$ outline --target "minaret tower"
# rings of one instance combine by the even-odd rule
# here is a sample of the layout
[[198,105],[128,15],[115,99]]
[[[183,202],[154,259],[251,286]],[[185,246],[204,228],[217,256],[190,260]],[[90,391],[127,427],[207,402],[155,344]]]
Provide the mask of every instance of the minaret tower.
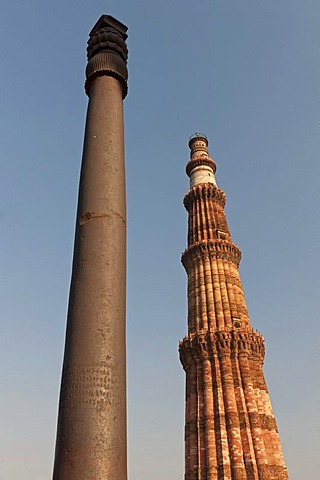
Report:
[[191,157],[185,170],[190,178],[190,189],[183,201],[189,216],[188,223],[188,247],[182,255],[182,261],[188,276],[188,334],[180,343],[179,349],[181,362],[186,373],[185,480],[284,480],[288,478],[276,424],[262,368],[264,357],[264,338],[251,327],[238,269],[242,251],[232,242],[224,210],[226,199],[225,193],[217,186],[215,178],[216,164],[209,156],[206,135],[196,134],[189,139]]

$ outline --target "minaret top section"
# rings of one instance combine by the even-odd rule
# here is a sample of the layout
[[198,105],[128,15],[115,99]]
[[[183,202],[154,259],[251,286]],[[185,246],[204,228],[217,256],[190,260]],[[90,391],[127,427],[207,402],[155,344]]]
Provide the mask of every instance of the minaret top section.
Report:
[[190,189],[196,185],[204,183],[210,183],[216,185],[215,175],[216,167],[214,160],[209,157],[208,148],[208,142],[207,138],[204,134],[196,133],[189,138],[190,158],[186,168],[187,175],[190,177]]
[[105,75],[114,77],[121,82],[123,93],[123,99],[127,93],[127,82],[128,78],[127,63],[128,51],[126,43],[127,35],[127,27],[122,23],[110,15],[102,15],[90,32],[89,37],[87,51],[88,62],[86,70],[86,81],[85,86],[86,92],[89,96],[90,90],[90,84],[95,77]]
[[195,133],[189,137],[189,141],[188,144],[191,151],[191,158],[193,158],[198,155],[199,157],[199,154],[204,153],[208,156],[208,151],[207,147],[208,145],[208,141],[207,136],[201,133]]

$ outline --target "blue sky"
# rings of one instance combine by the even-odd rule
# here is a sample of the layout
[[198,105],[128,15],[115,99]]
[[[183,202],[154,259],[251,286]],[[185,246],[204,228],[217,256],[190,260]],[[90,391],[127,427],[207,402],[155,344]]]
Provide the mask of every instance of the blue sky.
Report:
[[3,6],[0,21],[0,48],[2,64],[0,75],[0,271],[1,337],[0,480],[44,480],[51,477],[54,448],[57,409],[72,255],[77,193],[87,100],[83,87],[88,33],[102,12],[111,14],[129,26],[129,93],[125,105],[128,212],[128,443],[130,480],[175,480],[183,476],[184,374],[178,360],[177,345],[186,332],[186,277],[179,258],[186,245],[187,216],[181,201],[189,186],[184,167],[188,160],[187,138],[197,130],[208,135],[210,155],[217,161],[217,182],[227,195],[227,216],[232,235],[244,254],[240,269],[252,325],[264,334],[267,349],[265,371],[291,480],[315,480],[320,468],[318,407],[320,400],[319,373],[319,240],[320,59],[319,1],[180,0],[103,2],[99,0],[56,2],[11,0]]

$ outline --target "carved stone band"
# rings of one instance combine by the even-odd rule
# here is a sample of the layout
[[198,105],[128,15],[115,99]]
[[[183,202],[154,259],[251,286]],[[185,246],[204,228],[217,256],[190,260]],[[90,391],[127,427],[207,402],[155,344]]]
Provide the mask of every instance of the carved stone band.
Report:
[[126,64],[122,58],[118,54],[111,52],[107,51],[105,52],[101,52],[92,57],[89,61],[87,65],[86,72],[86,76],[85,89],[88,96],[89,94],[90,84],[92,80],[98,76],[109,75],[114,77],[119,80],[122,85],[123,93],[123,99],[127,94],[128,89],[127,86],[128,73],[127,69]]
[[214,161],[211,158],[207,157],[198,157],[200,158],[196,158],[192,159],[187,163],[186,170],[187,175],[190,177],[192,170],[197,167],[200,166],[204,165],[212,168],[214,174],[216,171],[216,165]]
[[264,340],[261,334],[251,329],[250,330],[238,332],[232,331],[223,331],[209,332],[201,334],[197,334],[186,336],[179,344],[180,359],[184,369],[187,369],[191,363],[199,361],[201,359],[209,359],[215,356],[222,357],[225,355],[230,357],[233,356],[245,355],[256,359],[262,363],[264,358],[265,351]]
[[183,201],[185,208],[189,212],[191,206],[194,201],[198,199],[205,200],[207,199],[211,201],[217,201],[224,208],[226,201],[226,196],[222,189],[213,184],[205,184],[200,184],[195,186],[189,190],[186,194]]
[[217,239],[219,240],[198,242],[189,247],[182,255],[181,259],[182,263],[188,273],[190,267],[198,261],[207,256],[214,258],[220,258],[225,259],[234,263],[238,268],[241,258],[241,253],[240,249],[236,245],[231,242]]

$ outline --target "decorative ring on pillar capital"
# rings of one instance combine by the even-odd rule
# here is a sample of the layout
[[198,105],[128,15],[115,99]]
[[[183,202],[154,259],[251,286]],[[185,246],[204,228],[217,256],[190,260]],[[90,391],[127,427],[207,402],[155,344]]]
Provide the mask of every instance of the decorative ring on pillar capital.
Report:
[[107,76],[112,76],[118,80],[122,85],[123,94],[123,98],[125,98],[127,94],[128,89],[127,84],[128,74],[126,65],[120,57],[112,52],[101,52],[96,55],[88,62],[86,70],[86,77],[85,88],[87,95],[89,95],[90,85],[93,79],[94,79],[98,76],[109,75]]

